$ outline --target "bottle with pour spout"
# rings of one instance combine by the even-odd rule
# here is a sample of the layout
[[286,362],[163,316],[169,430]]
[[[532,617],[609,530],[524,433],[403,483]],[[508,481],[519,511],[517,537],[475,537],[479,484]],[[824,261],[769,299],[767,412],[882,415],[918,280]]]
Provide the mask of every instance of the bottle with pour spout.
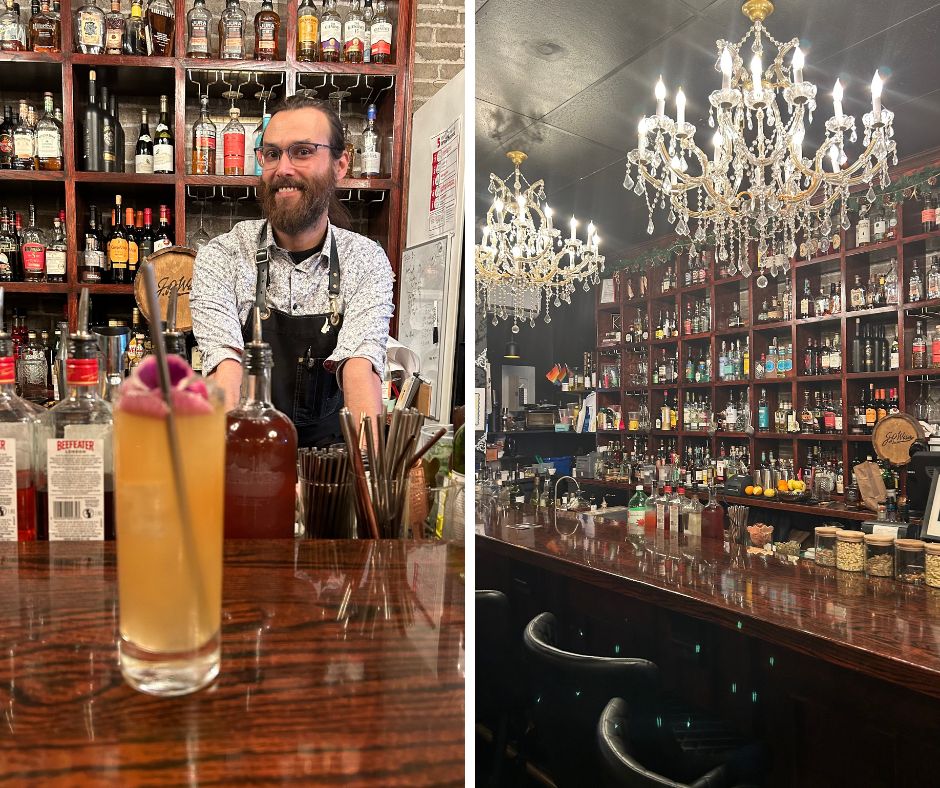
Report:
[[3,288],[0,288],[0,541],[33,541],[37,539],[36,485],[36,455],[35,442],[42,410],[15,394],[15,366],[13,341],[2,324],[3,306]]
[[270,345],[262,340],[261,317],[263,284],[259,275],[256,304],[253,308],[253,340],[245,345],[241,394],[238,406],[227,414],[224,534],[226,538],[292,538],[294,534],[295,508],[295,491],[297,476],[297,431],[291,420],[273,406],[271,399],[271,377],[273,359]]
[[43,416],[43,438],[37,443],[40,456],[39,468],[46,472],[39,482],[38,495],[41,525],[45,520],[47,526],[43,530],[49,541],[115,539],[112,458],[113,418],[111,404],[101,397],[98,390],[100,353],[96,336],[88,331],[89,297],[87,288],[83,288],[80,296],[77,331],[69,335],[65,377],[66,389],[60,402]]

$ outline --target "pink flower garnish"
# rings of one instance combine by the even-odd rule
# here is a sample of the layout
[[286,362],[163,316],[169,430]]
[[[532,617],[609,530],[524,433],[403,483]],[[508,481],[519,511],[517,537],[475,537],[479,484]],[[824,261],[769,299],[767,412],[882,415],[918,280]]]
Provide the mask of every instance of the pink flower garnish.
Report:
[[[160,388],[158,364],[156,356],[147,356],[134,372],[122,385],[118,409],[139,415],[156,418],[164,418],[168,411]],[[174,355],[169,355],[168,362],[171,384],[171,400],[176,414],[186,416],[211,413],[212,408],[206,383],[203,378],[195,373],[184,359]]]

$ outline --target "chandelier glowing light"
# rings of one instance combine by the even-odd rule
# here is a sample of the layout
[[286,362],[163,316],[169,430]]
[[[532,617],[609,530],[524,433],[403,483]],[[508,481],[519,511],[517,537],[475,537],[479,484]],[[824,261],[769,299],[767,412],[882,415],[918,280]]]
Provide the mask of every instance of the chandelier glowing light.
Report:
[[[797,237],[816,240],[824,253],[828,250],[835,217],[843,229],[849,229],[847,205],[850,189],[867,183],[869,203],[876,199],[872,181],[879,175],[882,189],[889,183],[888,159],[897,164],[892,112],[881,107],[882,82],[877,71],[872,82],[872,111],[863,115],[863,152],[847,167],[846,143],[856,143],[855,118],[842,112],[843,88],[837,79],[833,92],[833,116],[825,122],[826,136],[819,148],[804,156],[803,143],[816,106],[816,86],[803,80],[804,57],[795,38],[784,44],[774,40],[762,23],[774,11],[770,0],[747,0],[741,10],[753,23],[739,43],[716,41],[719,56],[715,68],[722,73],[722,88],[710,93],[709,126],[717,124],[712,157],[694,143],[695,127],[685,120],[685,94],[677,91],[675,121],[665,114],[666,90],[661,77],[655,88],[657,114],[640,119],[637,148],[629,152],[624,187],[645,198],[649,213],[648,233],[653,234],[653,209],[669,207],[668,219],[679,236],[689,236],[693,256],[710,243],[732,273],[752,274],[748,258],[749,242],[756,241],[759,265],[774,275],[788,268],[797,252]],[[764,39],[777,50],[766,70],[764,66]],[[751,55],[746,66],[743,49],[749,38]],[[767,286],[763,272],[757,284]]]
[[518,333],[520,319],[534,327],[544,299],[544,323],[551,323],[550,307],[569,303],[577,283],[581,280],[585,291],[599,282],[599,273],[604,271],[604,256],[599,254],[599,238],[593,223],[589,223],[585,242],[577,237],[577,220],[572,216],[567,239],[552,223],[552,210],[545,201],[544,181],[540,180],[530,184],[521,173],[520,166],[527,156],[518,150],[505,154],[514,164],[512,189],[498,176],[491,174],[488,191],[495,196],[488,211],[481,243],[475,247],[475,263],[477,298],[491,314],[494,326],[501,319],[512,319],[512,333]]

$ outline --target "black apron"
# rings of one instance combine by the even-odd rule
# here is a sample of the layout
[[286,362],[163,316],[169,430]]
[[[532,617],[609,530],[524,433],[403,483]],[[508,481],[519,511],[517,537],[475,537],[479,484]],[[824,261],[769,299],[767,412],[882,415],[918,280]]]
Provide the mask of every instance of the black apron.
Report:
[[[324,363],[336,348],[342,317],[339,310],[340,288],[340,267],[335,241],[330,244],[329,259],[329,292],[331,311],[324,314],[296,316],[268,307],[266,303],[266,293],[269,280],[269,256],[267,248],[267,221],[261,227],[256,255],[257,279],[256,304],[262,308],[262,340],[271,346],[274,363],[272,374],[272,398],[274,406],[292,420],[297,430],[299,447],[324,447],[343,440],[338,415],[345,401],[335,374],[324,369]],[[252,317],[251,312],[241,330],[246,343],[253,339]]]

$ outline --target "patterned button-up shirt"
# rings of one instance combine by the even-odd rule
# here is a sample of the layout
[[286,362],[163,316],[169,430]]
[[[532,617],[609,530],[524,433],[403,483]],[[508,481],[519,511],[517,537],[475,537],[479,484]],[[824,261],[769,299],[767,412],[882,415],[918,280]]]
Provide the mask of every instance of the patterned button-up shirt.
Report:
[[[340,266],[340,307],[343,317],[336,348],[325,365],[335,369],[341,386],[340,367],[345,360],[356,356],[368,359],[379,376],[384,374],[389,324],[393,311],[393,275],[387,255],[378,244],[362,235],[329,224],[322,251],[296,264],[287,251],[277,246],[270,225],[267,230],[267,242],[270,259],[267,305],[293,316],[329,313],[328,277],[330,244],[336,242]],[[195,261],[190,301],[194,334],[203,356],[203,370],[207,374],[226,358],[240,361],[244,346],[242,330],[254,303],[257,272],[255,257],[262,220],[241,221],[229,232],[215,238],[198,251]]]

